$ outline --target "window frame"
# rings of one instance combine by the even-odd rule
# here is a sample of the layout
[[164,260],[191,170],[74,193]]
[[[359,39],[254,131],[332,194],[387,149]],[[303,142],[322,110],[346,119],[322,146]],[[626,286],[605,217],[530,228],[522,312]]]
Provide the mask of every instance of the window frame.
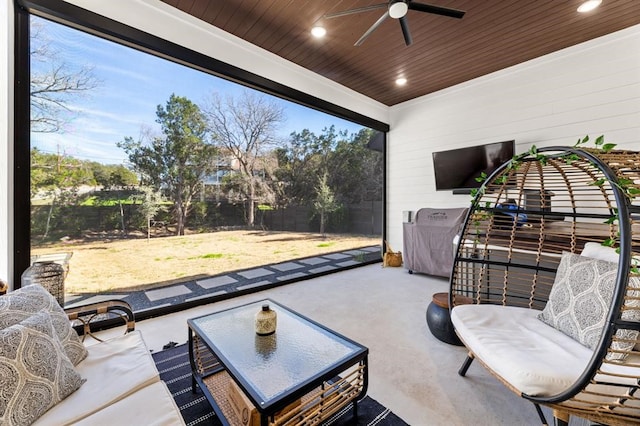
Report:
[[[13,228],[14,233],[13,246],[13,278],[14,288],[20,288],[21,274],[30,266],[30,249],[31,245],[30,230],[30,207],[30,76],[30,16],[35,15],[111,41],[242,85],[382,132],[384,137],[383,150],[383,182],[386,182],[386,140],[390,125],[290,87],[166,40],[60,0],[15,0],[15,22],[14,139],[15,160],[13,170],[14,177]],[[382,240],[386,238],[387,219],[386,214],[386,183],[383,187]]]

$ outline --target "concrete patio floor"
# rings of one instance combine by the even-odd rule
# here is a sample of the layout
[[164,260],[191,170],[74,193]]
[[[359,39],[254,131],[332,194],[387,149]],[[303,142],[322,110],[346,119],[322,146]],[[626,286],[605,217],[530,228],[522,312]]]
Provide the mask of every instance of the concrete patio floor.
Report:
[[[409,274],[405,268],[382,268],[380,264],[372,264],[226,300],[155,318],[136,322],[136,328],[141,331],[151,351],[159,351],[169,342],[183,343],[187,341],[187,319],[242,304],[270,298],[364,345],[369,348],[369,395],[393,411],[411,425],[539,425],[540,421],[533,405],[508,390],[477,363],[472,364],[465,378],[456,374],[466,355],[466,348],[442,343],[429,332],[425,319],[425,313],[434,293],[448,290],[448,280],[419,274]],[[111,329],[100,333],[105,337],[117,334],[122,330]],[[585,425],[590,423],[573,418],[571,425]],[[544,409],[548,421],[552,421],[550,410]]]

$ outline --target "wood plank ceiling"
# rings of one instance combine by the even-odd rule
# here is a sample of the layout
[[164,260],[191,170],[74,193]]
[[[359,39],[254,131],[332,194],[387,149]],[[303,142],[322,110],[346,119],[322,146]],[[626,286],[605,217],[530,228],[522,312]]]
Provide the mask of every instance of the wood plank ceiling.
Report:
[[[406,16],[414,43],[405,47],[400,24],[390,17],[359,47],[353,45],[384,12],[385,8],[329,19],[323,18],[324,14],[382,3],[380,0],[161,0],[166,3],[299,65],[390,106],[598,37],[635,25],[640,23],[640,0],[604,0],[597,10],[584,14],[575,11],[583,0],[429,0],[424,2],[467,12],[461,20],[410,10]],[[311,37],[310,30],[318,22],[328,30],[323,40]],[[404,76],[409,82],[403,87],[396,86],[395,79]],[[590,64],[576,64],[577,71]]]

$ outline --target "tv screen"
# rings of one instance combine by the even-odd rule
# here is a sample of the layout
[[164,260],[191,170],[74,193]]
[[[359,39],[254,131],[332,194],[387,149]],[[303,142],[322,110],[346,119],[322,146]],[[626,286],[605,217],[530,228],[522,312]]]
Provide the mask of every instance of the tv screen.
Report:
[[514,140],[438,152],[433,152],[433,156],[436,190],[468,190],[480,187],[482,183],[475,180],[483,172],[489,175],[505,162],[511,159],[514,155]]

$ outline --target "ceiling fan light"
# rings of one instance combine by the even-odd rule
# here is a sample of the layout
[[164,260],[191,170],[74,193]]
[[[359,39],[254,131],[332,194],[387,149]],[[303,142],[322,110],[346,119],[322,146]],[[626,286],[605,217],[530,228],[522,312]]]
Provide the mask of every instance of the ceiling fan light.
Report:
[[584,2],[578,7],[577,11],[581,13],[585,13],[593,10],[599,6],[602,2],[602,0],[588,0]]
[[324,27],[320,26],[314,26],[311,31],[311,34],[316,38],[321,38],[325,36],[327,31],[326,30]]
[[390,18],[399,19],[403,17],[407,14],[408,10],[408,5],[403,1],[398,1],[390,4],[388,9]]

